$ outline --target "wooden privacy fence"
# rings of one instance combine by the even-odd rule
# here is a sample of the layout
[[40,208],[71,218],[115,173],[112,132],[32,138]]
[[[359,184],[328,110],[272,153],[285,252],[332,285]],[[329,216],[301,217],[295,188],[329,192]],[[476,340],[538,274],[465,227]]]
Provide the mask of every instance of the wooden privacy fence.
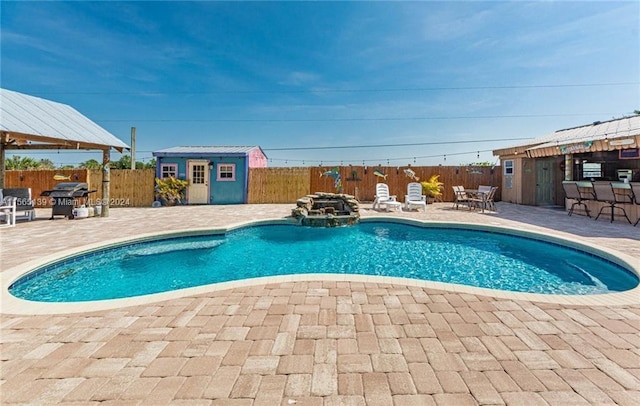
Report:
[[[327,192],[336,192],[334,178],[320,175],[325,172],[331,170],[336,167],[296,167],[294,168],[253,168],[249,170],[248,203],[290,203],[307,194],[320,191]],[[375,185],[380,182],[388,184],[392,194],[398,195],[398,200],[403,201],[408,183],[414,181],[405,174],[402,167],[337,166],[343,186],[343,193],[354,195],[359,201],[374,201]],[[453,201],[454,196],[452,186],[461,185],[469,189],[476,189],[479,185],[502,186],[502,173],[500,167],[474,166],[454,167],[436,166],[434,167],[411,167],[420,181],[427,180],[434,175],[439,175],[439,181],[444,183],[442,201]],[[386,174],[386,179],[373,174],[376,170]],[[500,201],[500,188],[494,197]]]
[[273,203],[290,203],[294,202],[299,198],[311,192],[311,181],[310,172],[308,167],[295,167],[293,168],[251,168],[249,172],[248,193],[248,203],[258,203],[262,204]]
[[[334,178],[320,175],[336,167],[301,167],[277,168],[251,168],[249,172],[248,191],[248,203],[257,204],[282,203],[292,203],[302,196],[316,192],[336,192]],[[37,207],[50,207],[50,199],[40,196],[42,191],[52,189],[61,180],[54,180],[55,174],[71,177],[65,182],[87,182],[90,190],[97,190],[89,196],[92,206],[102,199],[102,170],[68,169],[66,170],[40,170],[6,171],[5,187],[30,187]],[[344,193],[354,195],[359,201],[374,201],[376,183],[382,182],[388,184],[392,194],[398,195],[398,200],[403,201],[408,183],[414,181],[405,174],[402,167],[338,166]],[[119,170],[112,169],[110,179],[110,207],[150,207],[154,200],[155,169]],[[442,201],[453,201],[453,193],[452,186],[459,185],[472,189],[481,185],[502,186],[502,173],[500,167],[472,166],[450,167],[436,166],[434,167],[410,167],[421,181],[427,180],[433,175],[439,175],[439,181],[444,183]],[[373,174],[376,170],[386,174],[386,179]],[[500,200],[500,188],[495,199]]]
[[[113,170],[110,171],[110,190],[109,203],[110,207],[150,207],[155,199],[155,169],[123,169]],[[90,196],[97,200],[103,198],[102,189],[103,171],[99,170],[88,170],[87,182],[90,190],[98,191]]]
[[[50,207],[50,198],[40,196],[43,191],[53,189],[56,184],[63,182],[87,182],[90,190],[97,190],[90,194],[87,203],[94,205],[98,204],[98,199],[102,199],[102,170],[66,169],[64,170],[39,170],[7,171],[5,181],[6,188],[19,187],[27,187],[31,188],[36,207]],[[109,202],[111,207],[150,207],[154,200],[154,185],[155,169],[119,170],[112,169],[110,179],[110,197]],[[55,180],[54,175],[61,175],[70,178],[67,180]]]

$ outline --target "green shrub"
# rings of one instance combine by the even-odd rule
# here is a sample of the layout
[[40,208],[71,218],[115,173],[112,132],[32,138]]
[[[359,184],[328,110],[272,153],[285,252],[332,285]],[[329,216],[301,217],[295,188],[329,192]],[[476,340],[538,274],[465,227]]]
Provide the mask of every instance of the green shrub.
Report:
[[189,181],[177,179],[173,177],[163,178],[164,179],[157,178],[155,179],[156,189],[156,196],[162,200],[164,200],[167,205],[174,205],[182,202],[185,197],[186,189]]

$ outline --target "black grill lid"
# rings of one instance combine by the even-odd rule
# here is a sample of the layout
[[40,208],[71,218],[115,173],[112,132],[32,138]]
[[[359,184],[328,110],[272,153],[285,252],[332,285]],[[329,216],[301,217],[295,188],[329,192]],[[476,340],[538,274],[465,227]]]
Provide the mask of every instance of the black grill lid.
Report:
[[84,182],[64,182],[62,183],[56,184],[52,190],[43,191],[40,196],[61,197],[82,197],[86,196],[90,193],[96,192],[93,190],[88,190],[88,184]]
[[55,185],[53,190],[66,190],[75,191],[84,189],[88,189],[88,184],[83,182],[62,182],[64,183],[59,183]]

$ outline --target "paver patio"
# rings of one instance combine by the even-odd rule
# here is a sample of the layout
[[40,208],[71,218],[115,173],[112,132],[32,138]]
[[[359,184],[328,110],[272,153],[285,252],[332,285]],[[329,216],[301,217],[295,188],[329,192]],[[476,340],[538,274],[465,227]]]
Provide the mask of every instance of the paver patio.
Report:
[[[159,404],[250,405],[465,405],[486,404],[529,405],[606,404],[637,405],[640,401],[640,304],[588,306],[536,302],[382,283],[306,280],[239,287],[111,310],[92,311],[89,304],[84,313],[36,315],[0,314],[0,404]],[[0,231],[0,257],[2,272],[31,260],[77,246],[158,231],[227,226],[254,219],[279,218],[289,215],[292,205],[241,205],[132,209],[112,209],[110,218],[48,221],[50,210],[38,209],[38,220]],[[452,209],[450,203],[431,204],[426,212],[379,213],[364,209],[363,216],[400,216],[425,220],[494,224],[558,235],[624,252],[640,261],[640,229],[621,221],[612,223],[567,215],[565,211],[498,203],[498,213],[479,213]]]

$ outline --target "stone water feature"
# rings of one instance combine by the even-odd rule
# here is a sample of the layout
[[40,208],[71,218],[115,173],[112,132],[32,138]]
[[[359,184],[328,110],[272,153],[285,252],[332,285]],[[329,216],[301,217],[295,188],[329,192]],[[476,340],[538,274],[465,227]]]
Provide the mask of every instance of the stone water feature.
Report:
[[296,203],[296,208],[292,209],[292,217],[296,218],[299,224],[307,226],[326,227],[333,227],[356,224],[360,220],[359,203],[354,196],[343,194],[339,194],[324,192],[317,192],[298,199]]

